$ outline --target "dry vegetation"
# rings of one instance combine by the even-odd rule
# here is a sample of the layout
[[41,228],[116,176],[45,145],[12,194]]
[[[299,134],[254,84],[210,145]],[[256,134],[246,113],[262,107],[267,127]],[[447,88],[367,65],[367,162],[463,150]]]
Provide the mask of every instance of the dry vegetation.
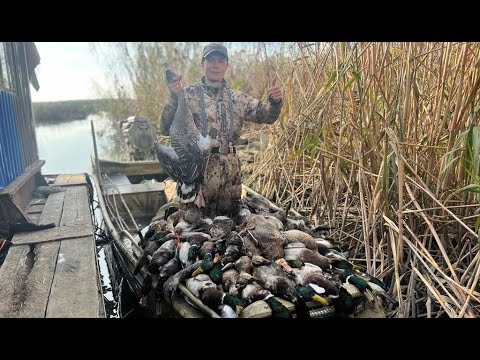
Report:
[[[268,77],[276,73],[284,89],[284,108],[280,120],[274,125],[246,127],[246,138],[256,138],[261,151],[252,155],[254,161],[245,166],[244,183],[281,205],[289,203],[313,222],[335,226],[331,234],[357,263],[364,265],[369,273],[382,279],[390,286],[390,292],[400,303],[388,310],[391,317],[477,317],[480,312],[480,294],[478,285],[480,262],[478,235],[480,129],[479,125],[480,43],[300,43],[282,45],[281,51],[267,52],[264,44],[258,44],[249,50],[232,53],[229,79],[234,87],[264,99]],[[166,60],[184,76],[186,85],[200,77],[199,60],[201,48],[198,44],[154,44],[134,44],[139,54],[135,58],[125,45],[117,45],[135,94],[133,103],[119,85],[115,98],[125,98],[124,113],[132,114],[132,107],[156,122],[163,106],[166,88],[161,65]]]
[[479,245],[477,232],[480,146],[479,127],[480,46],[476,43],[344,43],[324,44],[302,43],[292,47],[287,64],[278,68],[285,95],[285,107],[282,115],[283,125],[264,129],[271,132],[270,141],[264,151],[258,154],[245,183],[280,204],[292,201],[293,206],[315,221],[335,226],[332,237],[340,241],[353,258],[366,266],[368,272],[386,281],[390,286],[391,294],[399,300],[399,307],[389,309],[392,317],[477,317],[480,310],[480,296],[478,282],[480,271]]

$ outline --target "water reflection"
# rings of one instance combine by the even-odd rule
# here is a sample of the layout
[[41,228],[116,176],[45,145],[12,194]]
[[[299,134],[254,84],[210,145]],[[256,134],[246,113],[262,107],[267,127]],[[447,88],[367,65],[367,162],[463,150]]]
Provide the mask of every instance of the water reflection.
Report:
[[71,121],[52,125],[41,125],[36,128],[36,132],[39,154],[39,159],[47,161],[42,168],[42,174],[57,174],[61,173],[65,174],[84,173],[84,172],[91,173],[91,158],[94,152],[90,121],[94,122],[99,158],[117,161],[128,161],[126,146],[118,126],[103,113],[88,116],[87,119]]

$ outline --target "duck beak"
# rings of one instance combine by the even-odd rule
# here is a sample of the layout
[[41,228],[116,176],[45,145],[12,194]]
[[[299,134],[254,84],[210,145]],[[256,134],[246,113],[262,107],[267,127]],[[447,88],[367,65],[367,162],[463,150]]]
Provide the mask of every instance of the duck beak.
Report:
[[293,273],[293,271],[292,269],[284,258],[279,258],[281,259],[277,259],[275,262],[282,267],[282,268],[286,273],[291,274]]
[[315,301],[321,304],[322,305],[327,305],[329,304],[327,300],[321,296],[317,294],[313,295],[311,299],[314,301]]
[[221,260],[221,255],[219,253],[215,253],[215,256],[213,260],[213,263],[216,263]]
[[364,271],[366,270],[366,268],[362,266],[358,265],[353,265],[352,268],[353,270]]
[[200,266],[193,272],[191,277],[195,277],[195,276],[204,272],[204,271]]
[[243,187],[245,186],[242,186],[241,197],[241,199],[245,199],[247,195],[247,192],[245,188]]
[[238,316],[244,309],[245,308],[239,305],[236,305],[236,312]]

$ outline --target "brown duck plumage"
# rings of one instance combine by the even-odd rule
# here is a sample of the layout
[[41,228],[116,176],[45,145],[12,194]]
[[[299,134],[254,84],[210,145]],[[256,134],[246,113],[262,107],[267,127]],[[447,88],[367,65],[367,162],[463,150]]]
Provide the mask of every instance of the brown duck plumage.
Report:
[[[189,203],[194,201],[200,184],[203,180],[203,176],[206,160],[211,148],[211,139],[209,135],[205,137],[200,133],[194,121],[193,116],[187,104],[184,91],[181,91],[178,95],[178,102],[177,109],[170,130],[170,147],[159,143],[154,144],[158,159],[163,166],[168,175],[177,181],[177,193],[183,203]],[[201,199],[199,205],[203,205]]]

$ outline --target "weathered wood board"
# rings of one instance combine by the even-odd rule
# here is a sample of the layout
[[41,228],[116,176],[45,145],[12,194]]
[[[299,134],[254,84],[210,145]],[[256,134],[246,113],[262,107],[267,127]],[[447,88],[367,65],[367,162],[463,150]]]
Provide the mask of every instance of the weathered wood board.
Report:
[[99,289],[95,280],[97,276],[95,247],[90,236],[65,241],[61,241],[60,249],[58,255],[54,277],[46,313],[46,317],[87,317],[92,318],[99,317],[100,304],[99,303]]
[[[50,194],[45,203],[41,214],[35,213],[38,224],[55,223],[56,227],[33,232],[16,233],[12,240],[13,244],[0,270],[0,317],[105,317],[101,285],[99,280],[92,223],[89,204],[89,197],[84,174],[77,175],[60,175],[54,186],[64,186],[66,191]],[[84,185],[76,185],[83,181]]]

